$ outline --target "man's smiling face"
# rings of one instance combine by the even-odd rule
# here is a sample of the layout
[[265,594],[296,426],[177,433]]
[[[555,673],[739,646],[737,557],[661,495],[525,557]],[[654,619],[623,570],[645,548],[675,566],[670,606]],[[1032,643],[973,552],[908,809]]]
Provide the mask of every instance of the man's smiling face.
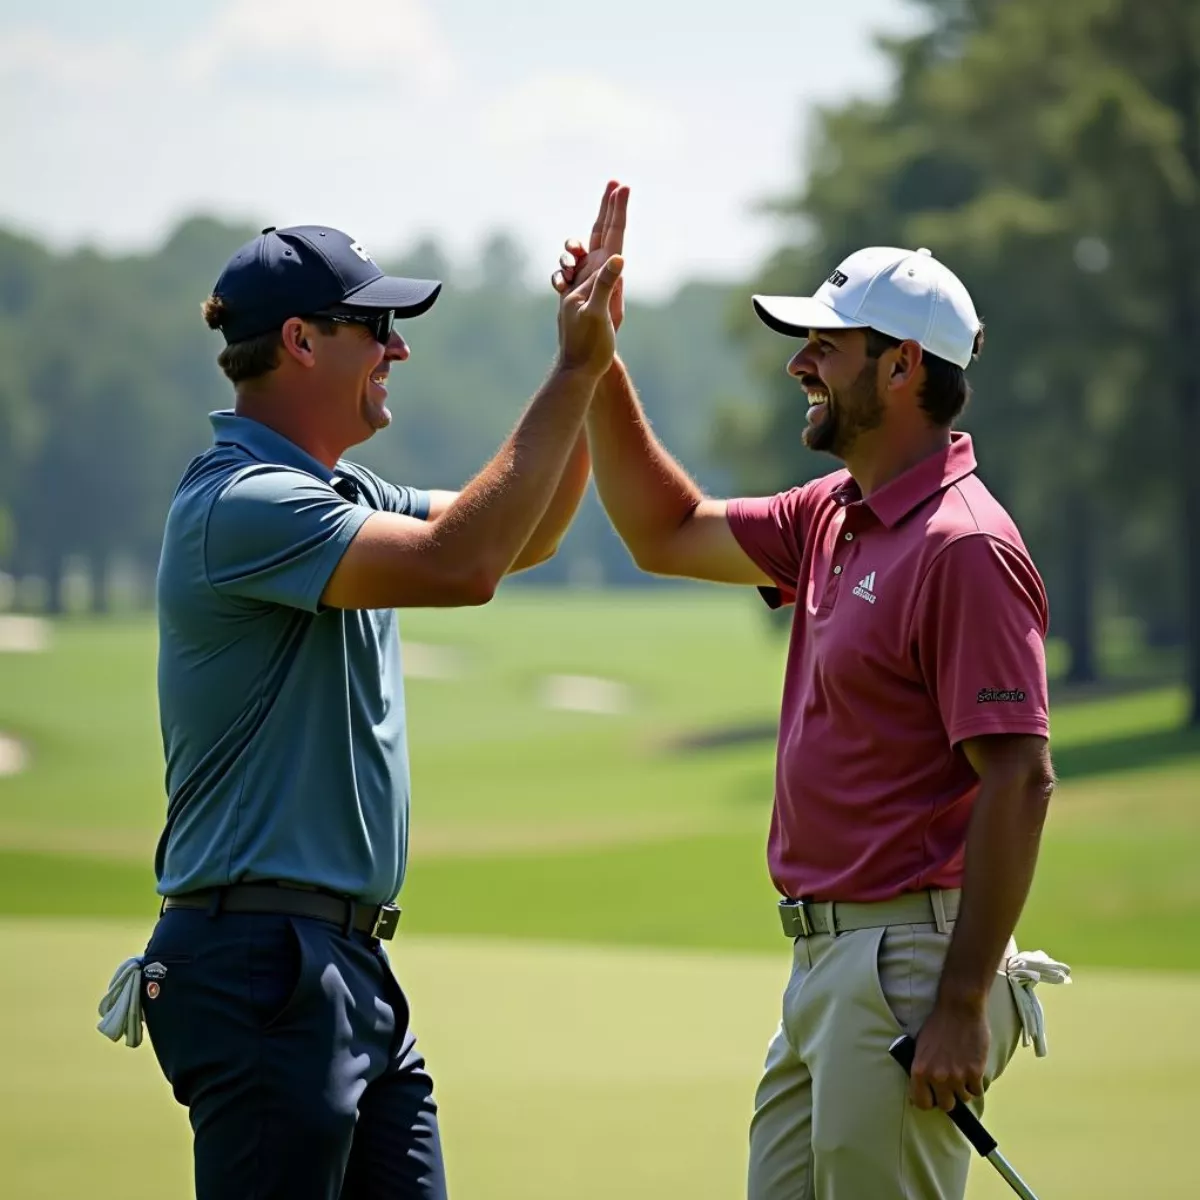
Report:
[[798,379],[809,399],[808,422],[804,432],[804,443],[809,449],[845,459],[860,434],[878,427],[883,421],[885,406],[879,394],[877,375],[879,362],[867,355],[867,337],[862,329],[848,330],[810,330],[804,346],[790,361],[787,368],[789,374]]
[[327,396],[332,409],[338,413],[346,427],[347,444],[358,444],[392,423],[392,414],[387,405],[389,376],[392,363],[405,361],[411,352],[402,338],[393,328],[385,345],[378,341],[371,329],[359,324],[337,324],[332,333],[321,336],[318,363],[321,386]]

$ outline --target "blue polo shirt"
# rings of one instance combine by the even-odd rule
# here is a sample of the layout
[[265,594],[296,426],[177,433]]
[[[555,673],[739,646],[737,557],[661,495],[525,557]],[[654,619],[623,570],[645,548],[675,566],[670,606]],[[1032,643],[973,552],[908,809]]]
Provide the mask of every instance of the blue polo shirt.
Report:
[[160,722],[166,761],[167,817],[156,855],[158,891],[165,895],[255,879],[276,879],[320,886],[375,904],[393,899],[402,885],[407,853],[410,788],[400,647],[395,610],[339,610],[322,607],[320,597],[343,552],[374,509],[426,518],[429,494],[387,483],[365,468],[341,461],[333,472],[287,439],[260,423],[227,411],[211,414],[216,444],[188,465],[167,516],[157,582]]

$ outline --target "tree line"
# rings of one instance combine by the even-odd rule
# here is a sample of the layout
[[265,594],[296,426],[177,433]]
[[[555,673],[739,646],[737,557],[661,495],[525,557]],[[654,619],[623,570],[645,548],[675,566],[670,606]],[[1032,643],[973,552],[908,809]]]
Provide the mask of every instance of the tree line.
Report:
[[[199,216],[181,223],[154,253],[105,257],[91,250],[56,255],[31,239],[0,231],[0,571],[43,580],[46,607],[61,612],[67,564],[84,566],[95,608],[105,609],[112,564],[120,559],[153,573],[165,511],[186,464],[212,441],[207,413],[232,405],[232,391],[214,363],[223,343],[201,320],[200,306],[232,251],[257,231]],[[556,299],[547,283],[543,293],[519,285],[525,266],[520,249],[505,235],[495,235],[482,249],[472,279],[462,281],[434,243],[424,242],[384,269],[447,281],[436,307],[404,329],[413,357],[391,376],[393,426],[349,454],[394,481],[439,488],[458,488],[485,464],[545,376],[556,348]],[[710,489],[728,488],[730,476],[709,449],[706,435],[719,405],[753,387],[725,323],[731,288],[696,281],[662,304],[632,304],[622,345],[658,425]],[[547,584],[572,580],[646,585],[590,496],[561,554],[528,577]]]
[[[1200,724],[1200,286],[1200,6],[1193,0],[920,0],[926,27],[914,36],[883,41],[896,83],[882,99],[821,110],[814,120],[815,149],[794,192],[773,200],[773,208],[794,230],[754,283],[756,291],[781,292],[821,278],[847,253],[865,243],[928,247],[966,281],[987,328],[983,355],[968,371],[976,393],[960,425],[974,433],[983,474],[1017,519],[1048,582],[1055,630],[1069,645],[1068,678],[1087,683],[1101,673],[1100,621],[1135,614],[1150,646],[1173,657],[1192,686],[1191,724]],[[794,453],[804,415],[787,380],[762,368],[778,351],[744,313],[737,318],[753,373],[770,392],[763,409],[726,412],[724,443],[739,464],[738,482],[779,485],[820,468]]]
[[[1191,0],[917,0],[928,18],[919,34],[883,41],[895,80],[883,97],[819,110],[795,189],[768,204],[780,222],[780,249],[743,285],[690,282],[659,304],[632,302],[620,344],[661,438],[713,494],[768,493],[834,467],[801,447],[805,402],[782,371],[788,348],[752,318],[750,292],[811,291],[847,253],[865,244],[928,246],[967,282],[988,329],[983,355],[968,372],[975,394],[959,425],[974,433],[983,476],[1016,517],[1049,586],[1055,635],[1067,642],[1068,678],[1088,683],[1107,667],[1100,631],[1120,620],[1137,625],[1141,645],[1179,663],[1196,697],[1200,682],[1200,327],[1200,7]],[[199,216],[182,223],[154,253],[106,257],[88,249],[57,255],[31,239],[0,231],[0,571],[45,578],[50,607],[58,606],[65,562],[88,563],[101,607],[109,563],[124,556],[153,571],[163,516],[181,469],[209,440],[206,413],[229,404],[229,388],[214,367],[220,340],[203,326],[198,307],[232,249],[255,232]],[[420,243],[385,269],[448,280],[437,307],[412,327],[413,358],[393,380],[395,425],[355,454],[397,482],[456,487],[483,465],[543,376],[554,349],[553,295],[522,286],[523,252],[500,234],[483,248],[473,278],[460,280],[435,243]],[[573,580],[645,585],[590,495],[557,557],[526,578],[547,585]]]

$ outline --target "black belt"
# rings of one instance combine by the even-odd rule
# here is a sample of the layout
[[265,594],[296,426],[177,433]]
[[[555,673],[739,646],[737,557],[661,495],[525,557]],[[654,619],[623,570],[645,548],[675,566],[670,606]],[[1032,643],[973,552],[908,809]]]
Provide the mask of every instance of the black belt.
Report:
[[241,884],[165,897],[162,904],[162,911],[179,908],[206,909],[216,912],[271,914],[313,918],[341,926],[345,931],[356,930],[380,940],[390,940],[395,934],[401,910],[393,904],[373,905],[356,901],[352,898],[282,883],[262,882]]

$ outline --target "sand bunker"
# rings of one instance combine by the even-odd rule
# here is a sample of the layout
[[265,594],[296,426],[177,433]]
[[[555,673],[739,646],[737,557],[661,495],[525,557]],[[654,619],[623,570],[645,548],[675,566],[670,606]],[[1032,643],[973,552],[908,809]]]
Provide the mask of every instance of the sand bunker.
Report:
[[41,652],[49,647],[50,623],[42,618],[31,616],[6,614],[0,616],[0,652]]
[[28,754],[24,746],[14,738],[0,733],[0,777],[15,775],[25,769],[28,764]]
[[583,712],[608,715],[617,715],[628,711],[630,704],[629,690],[625,685],[615,681],[597,677],[568,675],[552,675],[543,678],[539,691],[539,701],[545,707],[557,710]]
[[463,676],[465,665],[462,653],[453,647],[404,641],[402,646],[403,672],[406,678],[429,679],[453,679]]

